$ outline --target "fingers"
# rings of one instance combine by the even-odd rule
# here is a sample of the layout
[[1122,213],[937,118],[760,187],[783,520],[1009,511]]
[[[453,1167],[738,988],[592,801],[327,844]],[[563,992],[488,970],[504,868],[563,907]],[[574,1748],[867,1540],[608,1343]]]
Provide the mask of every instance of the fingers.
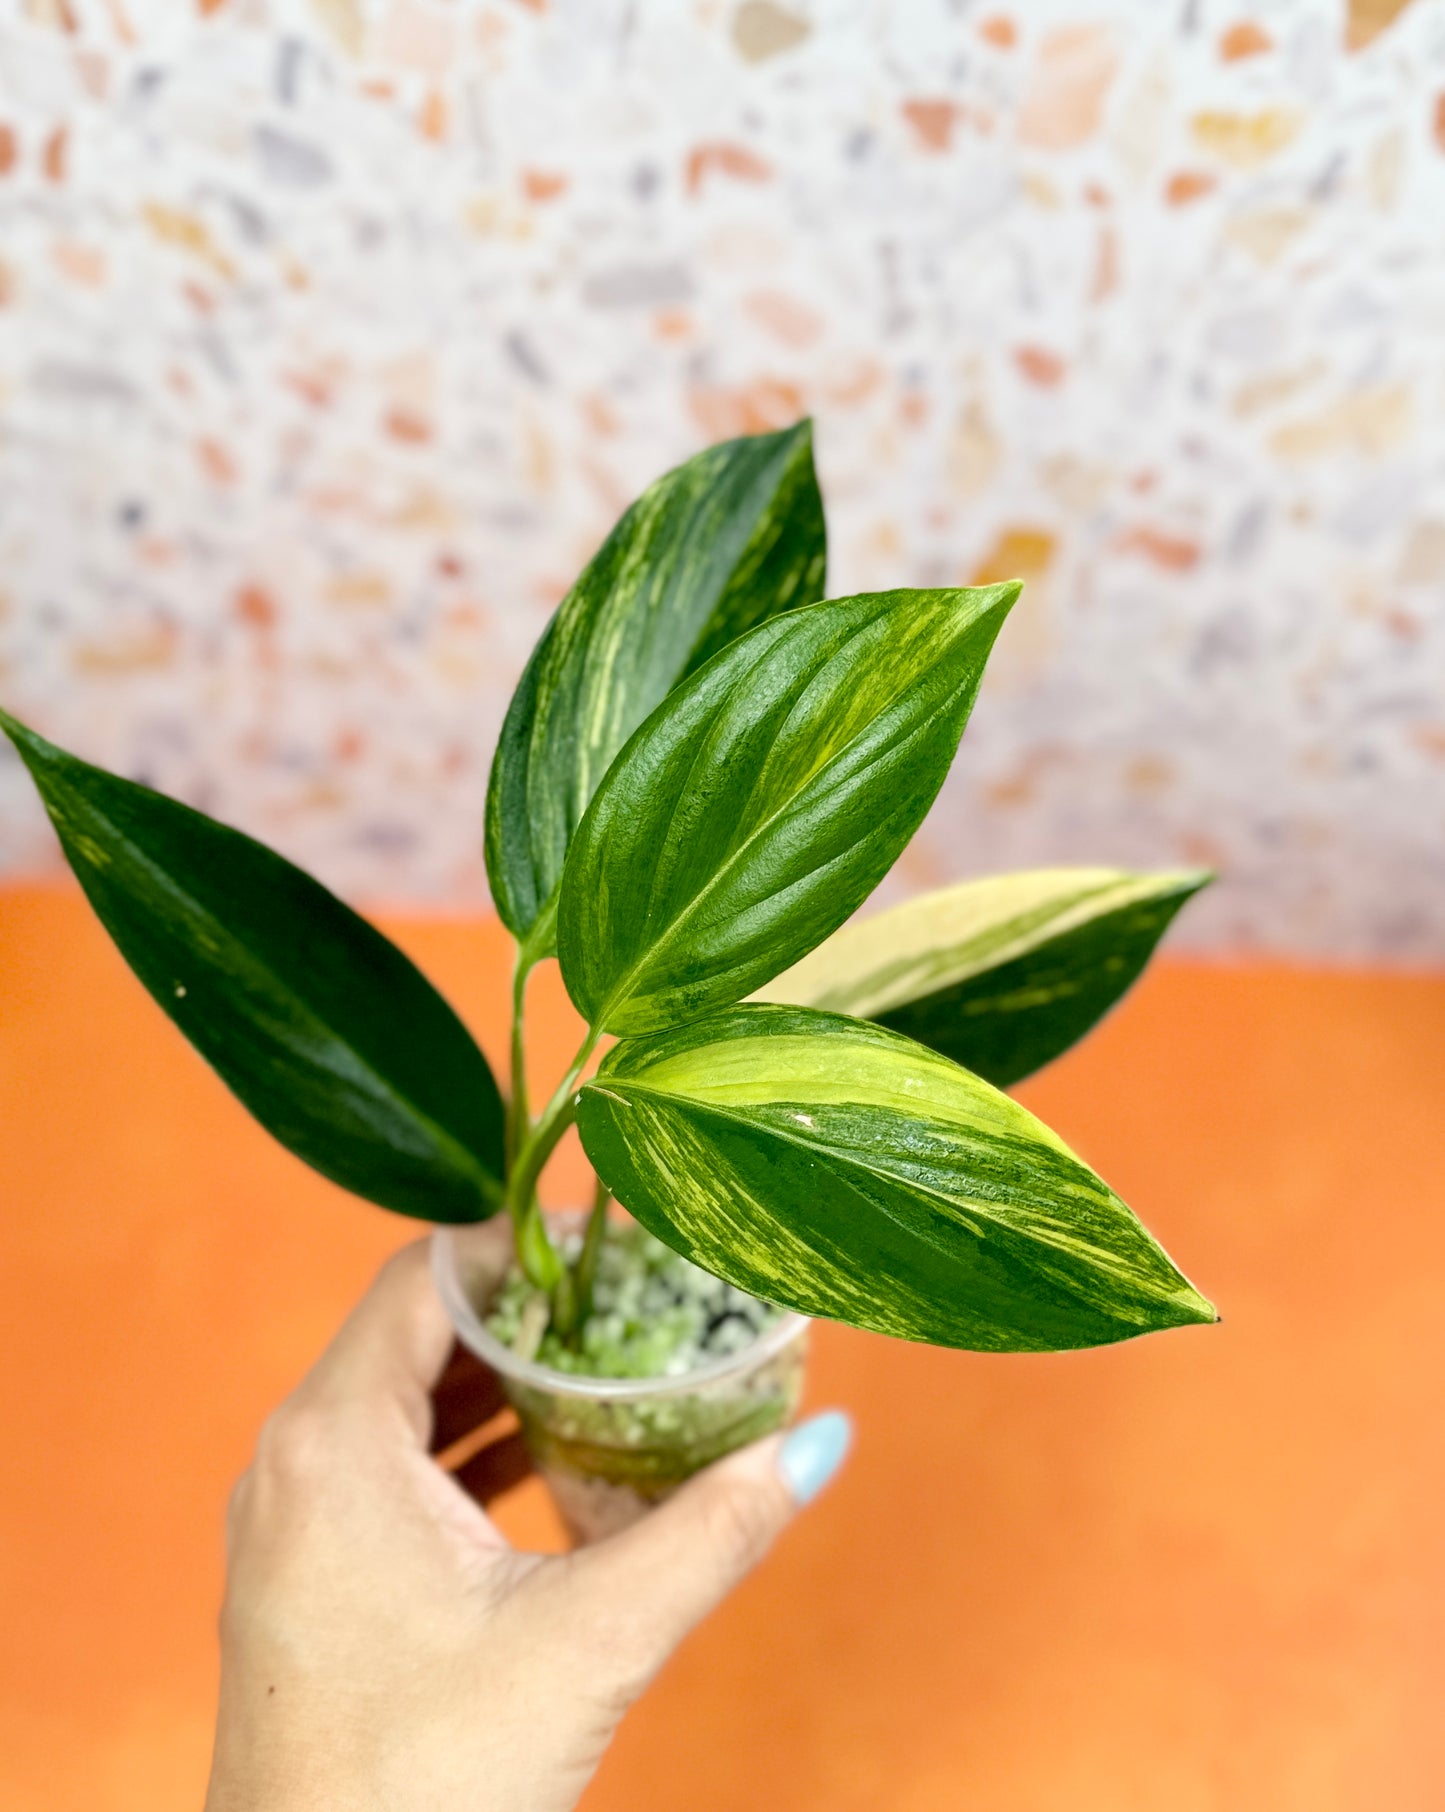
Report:
[[851,1444],[851,1424],[845,1414],[835,1411],[816,1417],[785,1436],[774,1436],[712,1465],[634,1527],[573,1556],[572,1574],[581,1598],[580,1627],[604,1631],[604,1645],[621,1660],[630,1694],[641,1690],[684,1636],[726,1596],[764,1556],[801,1506],[817,1494],[840,1467]]
[[441,1374],[453,1343],[452,1327],[431,1280],[427,1243],[423,1241],[405,1247],[390,1259],[295,1394],[297,1399],[382,1417],[400,1412],[419,1445],[430,1439],[432,1416],[430,1394]]

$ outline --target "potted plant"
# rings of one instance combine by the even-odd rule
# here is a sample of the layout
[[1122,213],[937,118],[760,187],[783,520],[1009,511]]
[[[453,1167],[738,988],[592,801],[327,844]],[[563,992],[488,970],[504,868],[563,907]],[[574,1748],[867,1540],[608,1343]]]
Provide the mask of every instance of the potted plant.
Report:
[[[435,1273],[462,1338],[502,1372],[536,1455],[575,1530],[593,1534],[631,1516],[703,1463],[783,1422],[796,1404],[808,1316],[948,1346],[1009,1352],[1077,1348],[1216,1317],[1130,1210],[1054,1133],[1001,1091],[1077,1040],[1135,979],[1172,916],[1208,876],[1067,868],[966,882],[848,925],[923,820],[954,757],[992,644],[1020,586],[900,591],[824,600],[825,531],[807,424],[710,448],[658,481],[626,513],[553,616],[512,697],[492,769],[484,836],[496,907],[516,941],[510,1098],[452,1009],[395,946],[308,875],[261,844],[167,797],[78,760],[0,712],[93,907],[146,988],[262,1124],[309,1165],[376,1204],[438,1224]],[[553,959],[588,1029],[572,1062],[538,1112],[524,1086],[527,978]],[[536,1201],[541,1170],[574,1121],[598,1179],[591,1212],[547,1222]]]

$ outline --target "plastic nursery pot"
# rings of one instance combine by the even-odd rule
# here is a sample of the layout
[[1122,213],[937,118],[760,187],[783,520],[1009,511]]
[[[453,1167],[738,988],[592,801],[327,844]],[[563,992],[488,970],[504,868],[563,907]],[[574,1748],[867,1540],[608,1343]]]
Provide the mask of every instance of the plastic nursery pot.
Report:
[[[739,1351],[678,1375],[641,1379],[580,1376],[520,1357],[491,1333],[483,1322],[511,1259],[510,1229],[500,1217],[476,1227],[437,1227],[432,1235],[432,1268],[437,1287],[462,1344],[497,1373],[519,1418],[528,1447],[572,1537],[588,1543],[628,1526],[707,1464],[787,1424],[796,1412],[804,1376],[809,1320],[790,1312]],[[582,1224],[582,1215],[548,1215],[549,1230],[559,1242]]]

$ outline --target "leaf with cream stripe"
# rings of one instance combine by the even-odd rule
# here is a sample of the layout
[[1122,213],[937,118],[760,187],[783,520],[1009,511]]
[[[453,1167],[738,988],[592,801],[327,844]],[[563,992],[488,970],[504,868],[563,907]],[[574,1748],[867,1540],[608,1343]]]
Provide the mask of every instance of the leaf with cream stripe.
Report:
[[929,1049],[875,1025],[803,1008],[747,1004],[664,1034],[617,1044],[579,1095],[578,1123],[587,1156],[619,1201],[663,1241],[736,1286],[795,1310],[910,1339],[981,1350],[1058,1350],[1103,1344],[1216,1316],[1122,1201],[1043,1124],[998,1090]]
[[325,888],[267,847],[161,794],[76,759],[0,711],[0,723],[28,767],[59,835],[63,850],[100,920],[154,999],[257,1119],[284,1145],[328,1178],[388,1208],[429,1221],[481,1220],[502,1204],[503,1106],[486,1059],[448,1004],[400,950]]
[[551,948],[557,886],[571,837],[608,765],[635,728],[678,682],[731,640],[773,614],[816,601],[824,591],[827,534],[813,465],[811,424],[805,421],[777,433],[740,438],[707,449],[658,480],[629,508],[559,607],[529,662],[506,714],[491,772],[486,813],[486,861],[495,902],[507,927],[539,956]]
[[572,842],[559,899],[558,950],[568,992],[589,1023],[620,1034],[649,1032],[737,1001],[835,930],[883,877],[927,812],[956,752],[993,641],[1020,588],[1014,583],[975,590],[899,591],[828,601],[773,618],[731,644],[670,695],[634,735],[608,772]]
[[1204,870],[1138,874],[1106,868],[1058,868],[986,877],[933,892],[845,926],[754,995],[757,1000],[815,1006],[876,1021],[931,1046],[1001,1087],[1044,1066],[1083,1036],[1133,985],[1174,916],[1211,878]]

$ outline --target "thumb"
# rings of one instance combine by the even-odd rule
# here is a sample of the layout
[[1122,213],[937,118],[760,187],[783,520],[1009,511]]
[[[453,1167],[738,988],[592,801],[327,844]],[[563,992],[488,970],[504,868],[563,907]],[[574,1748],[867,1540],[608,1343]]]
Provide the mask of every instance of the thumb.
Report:
[[600,1635],[611,1656],[621,1663],[632,1690],[640,1691],[687,1633],[723,1599],[765,1555],[801,1505],[811,1500],[834,1476],[852,1444],[852,1422],[842,1411],[830,1411],[815,1417],[785,1435],[774,1435],[711,1465],[633,1527],[573,1555],[573,1590],[580,1589],[582,1625]]

